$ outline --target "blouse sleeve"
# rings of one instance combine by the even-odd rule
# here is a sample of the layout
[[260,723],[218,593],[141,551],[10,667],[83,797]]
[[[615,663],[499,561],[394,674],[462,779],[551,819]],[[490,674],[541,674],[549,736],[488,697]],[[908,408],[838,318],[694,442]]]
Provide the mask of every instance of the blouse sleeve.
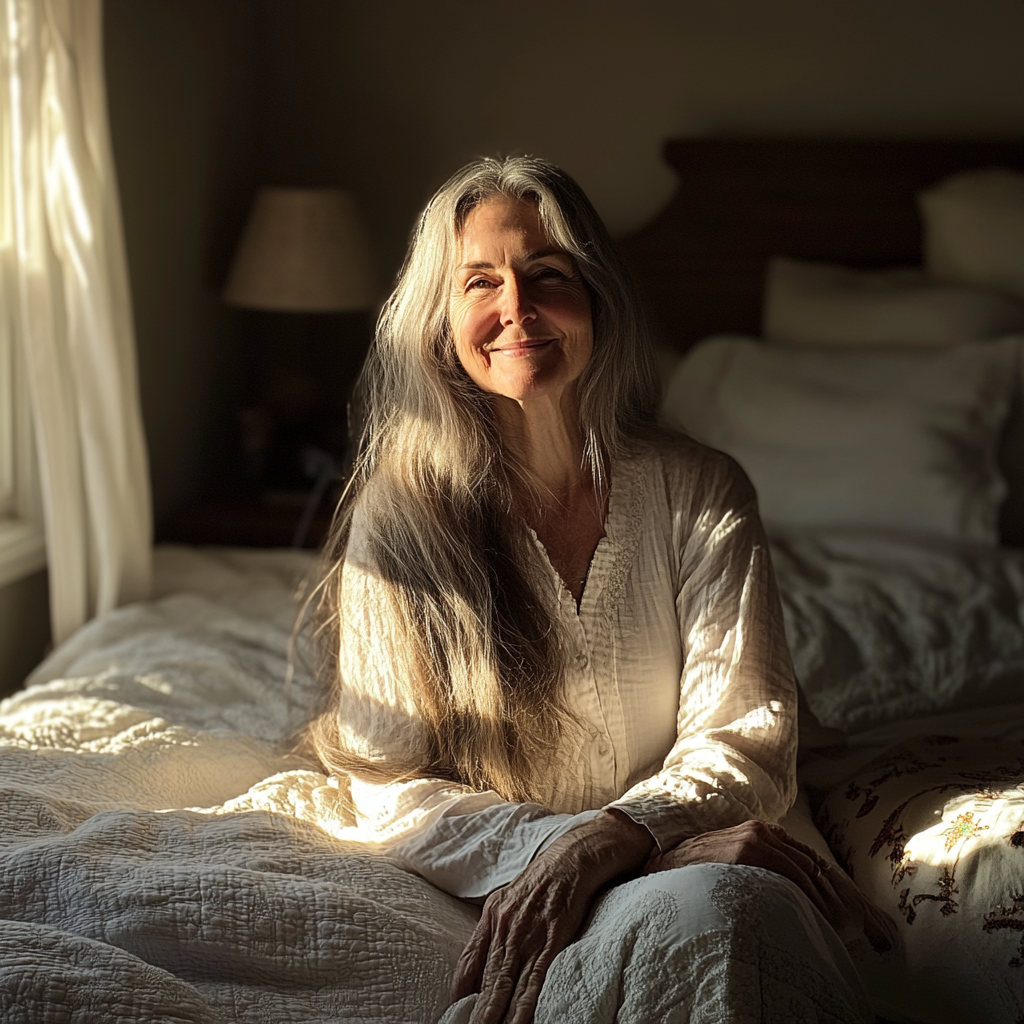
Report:
[[757,512],[755,492],[738,466],[728,457],[708,452],[712,458],[696,482],[686,481],[676,486],[673,541],[680,558],[676,605],[684,662],[681,678],[676,740],[660,771],[634,786],[611,805],[650,829],[662,852],[695,835],[737,824],[751,818],[777,821],[793,803],[796,793],[796,685],[767,543]]
[[[365,837],[382,845],[389,856],[447,893],[464,898],[481,897],[513,880],[534,856],[570,828],[597,815],[598,810],[575,815],[553,813],[537,803],[509,803],[492,791],[478,791],[450,781],[432,778],[408,778],[384,783],[354,774],[350,776],[350,790],[357,823]],[[345,747],[372,763],[388,766],[428,763],[427,734],[405,687],[400,685],[387,652],[394,620],[382,584],[366,549],[356,510],[342,579],[340,671],[343,681],[337,713],[340,736]]]

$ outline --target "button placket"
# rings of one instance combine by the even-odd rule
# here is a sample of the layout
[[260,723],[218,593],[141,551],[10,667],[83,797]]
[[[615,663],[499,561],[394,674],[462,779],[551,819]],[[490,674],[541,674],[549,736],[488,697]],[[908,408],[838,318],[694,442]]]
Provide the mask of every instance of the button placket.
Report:
[[584,631],[593,641],[589,646],[593,656],[592,663],[598,667],[592,671],[593,683],[600,711],[601,739],[596,747],[610,799],[622,791],[630,770],[629,746],[626,739],[625,718],[618,677],[620,667],[617,655],[620,636],[620,624],[615,613],[615,607],[628,587],[635,555],[642,529],[646,487],[643,478],[644,468],[638,460],[627,460],[614,465],[614,485],[609,506],[602,562],[593,589],[589,588],[579,614]]

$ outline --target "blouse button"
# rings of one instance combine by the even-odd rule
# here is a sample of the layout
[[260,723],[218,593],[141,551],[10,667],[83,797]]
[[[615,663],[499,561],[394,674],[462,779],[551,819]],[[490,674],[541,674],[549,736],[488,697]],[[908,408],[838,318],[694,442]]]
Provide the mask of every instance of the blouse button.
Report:
[[589,657],[585,654],[582,653],[577,656],[576,660],[577,664],[580,669],[586,669],[589,665]]

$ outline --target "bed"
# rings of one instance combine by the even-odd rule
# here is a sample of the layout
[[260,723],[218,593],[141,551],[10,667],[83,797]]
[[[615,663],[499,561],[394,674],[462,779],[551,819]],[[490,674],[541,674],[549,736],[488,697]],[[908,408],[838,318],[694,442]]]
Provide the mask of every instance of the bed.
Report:
[[[790,826],[832,854],[900,925],[902,947],[886,957],[855,950],[879,1014],[901,1021],[1019,1021],[1024,1010],[1024,551],[995,543],[1022,539],[1014,479],[1007,501],[988,449],[1009,431],[1003,467],[1013,470],[1013,422],[1021,360],[1012,287],[962,287],[994,298],[980,309],[965,294],[927,328],[941,336],[957,316],[985,336],[971,351],[947,336],[930,345],[895,344],[848,308],[840,319],[856,337],[817,345],[824,319],[795,342],[777,301],[768,344],[758,338],[766,270],[778,295],[822,294],[821,263],[864,270],[922,262],[916,195],[952,173],[978,167],[1024,168],[1024,147],[1015,144],[679,140],[665,147],[680,176],[679,194],[653,224],[622,244],[647,295],[664,352],[667,418],[703,416],[682,425],[757,464],[764,422],[781,423],[774,453],[792,454],[806,439],[868,437],[885,455],[893,424],[916,429],[902,456],[928,466],[949,449],[975,476],[952,492],[931,476],[910,485],[898,459],[892,484],[907,500],[840,490],[849,474],[814,473],[824,508],[858,509],[858,521],[799,521],[771,462],[762,483],[790,641],[807,705],[801,732],[802,799]],[[92,622],[49,657],[21,691],[0,704],[0,1017],[5,1021],[269,1021],[434,1022],[443,1013],[451,972],[477,913],[380,856],[353,825],[342,787],[291,752],[288,741],[316,696],[301,648],[286,668],[296,597],[312,558],[303,552],[159,547],[153,597]],[[860,434],[833,418],[832,433],[792,414],[794,379],[806,394],[839,395],[814,414],[833,417],[856,381],[885,380],[888,404],[859,405]],[[930,285],[907,275],[878,284],[885,296]],[[651,990],[672,984],[651,969]],[[832,268],[834,290],[843,293],[843,271]]]
[[680,174],[679,192],[664,214],[624,245],[649,298],[664,353],[665,416],[675,425],[737,457],[754,480],[769,535],[797,674],[808,706],[801,732],[801,793],[832,854],[899,927],[902,947],[887,958],[864,954],[859,965],[878,1012],[894,1020],[1015,1022],[1024,1019],[1024,591],[1021,416],[1021,298],[1024,294],[1024,176],[1024,147],[1018,144],[934,142],[679,140],[666,145],[666,156]]

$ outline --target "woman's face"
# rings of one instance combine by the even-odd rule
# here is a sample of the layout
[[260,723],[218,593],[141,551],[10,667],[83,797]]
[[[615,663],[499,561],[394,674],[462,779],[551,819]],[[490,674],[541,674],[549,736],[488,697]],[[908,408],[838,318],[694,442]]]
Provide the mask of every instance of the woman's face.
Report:
[[582,373],[594,346],[589,294],[572,257],[547,238],[534,203],[500,196],[476,206],[468,216],[460,236],[453,276],[449,313],[458,358],[471,379],[482,389],[522,403],[539,398],[560,399]]

